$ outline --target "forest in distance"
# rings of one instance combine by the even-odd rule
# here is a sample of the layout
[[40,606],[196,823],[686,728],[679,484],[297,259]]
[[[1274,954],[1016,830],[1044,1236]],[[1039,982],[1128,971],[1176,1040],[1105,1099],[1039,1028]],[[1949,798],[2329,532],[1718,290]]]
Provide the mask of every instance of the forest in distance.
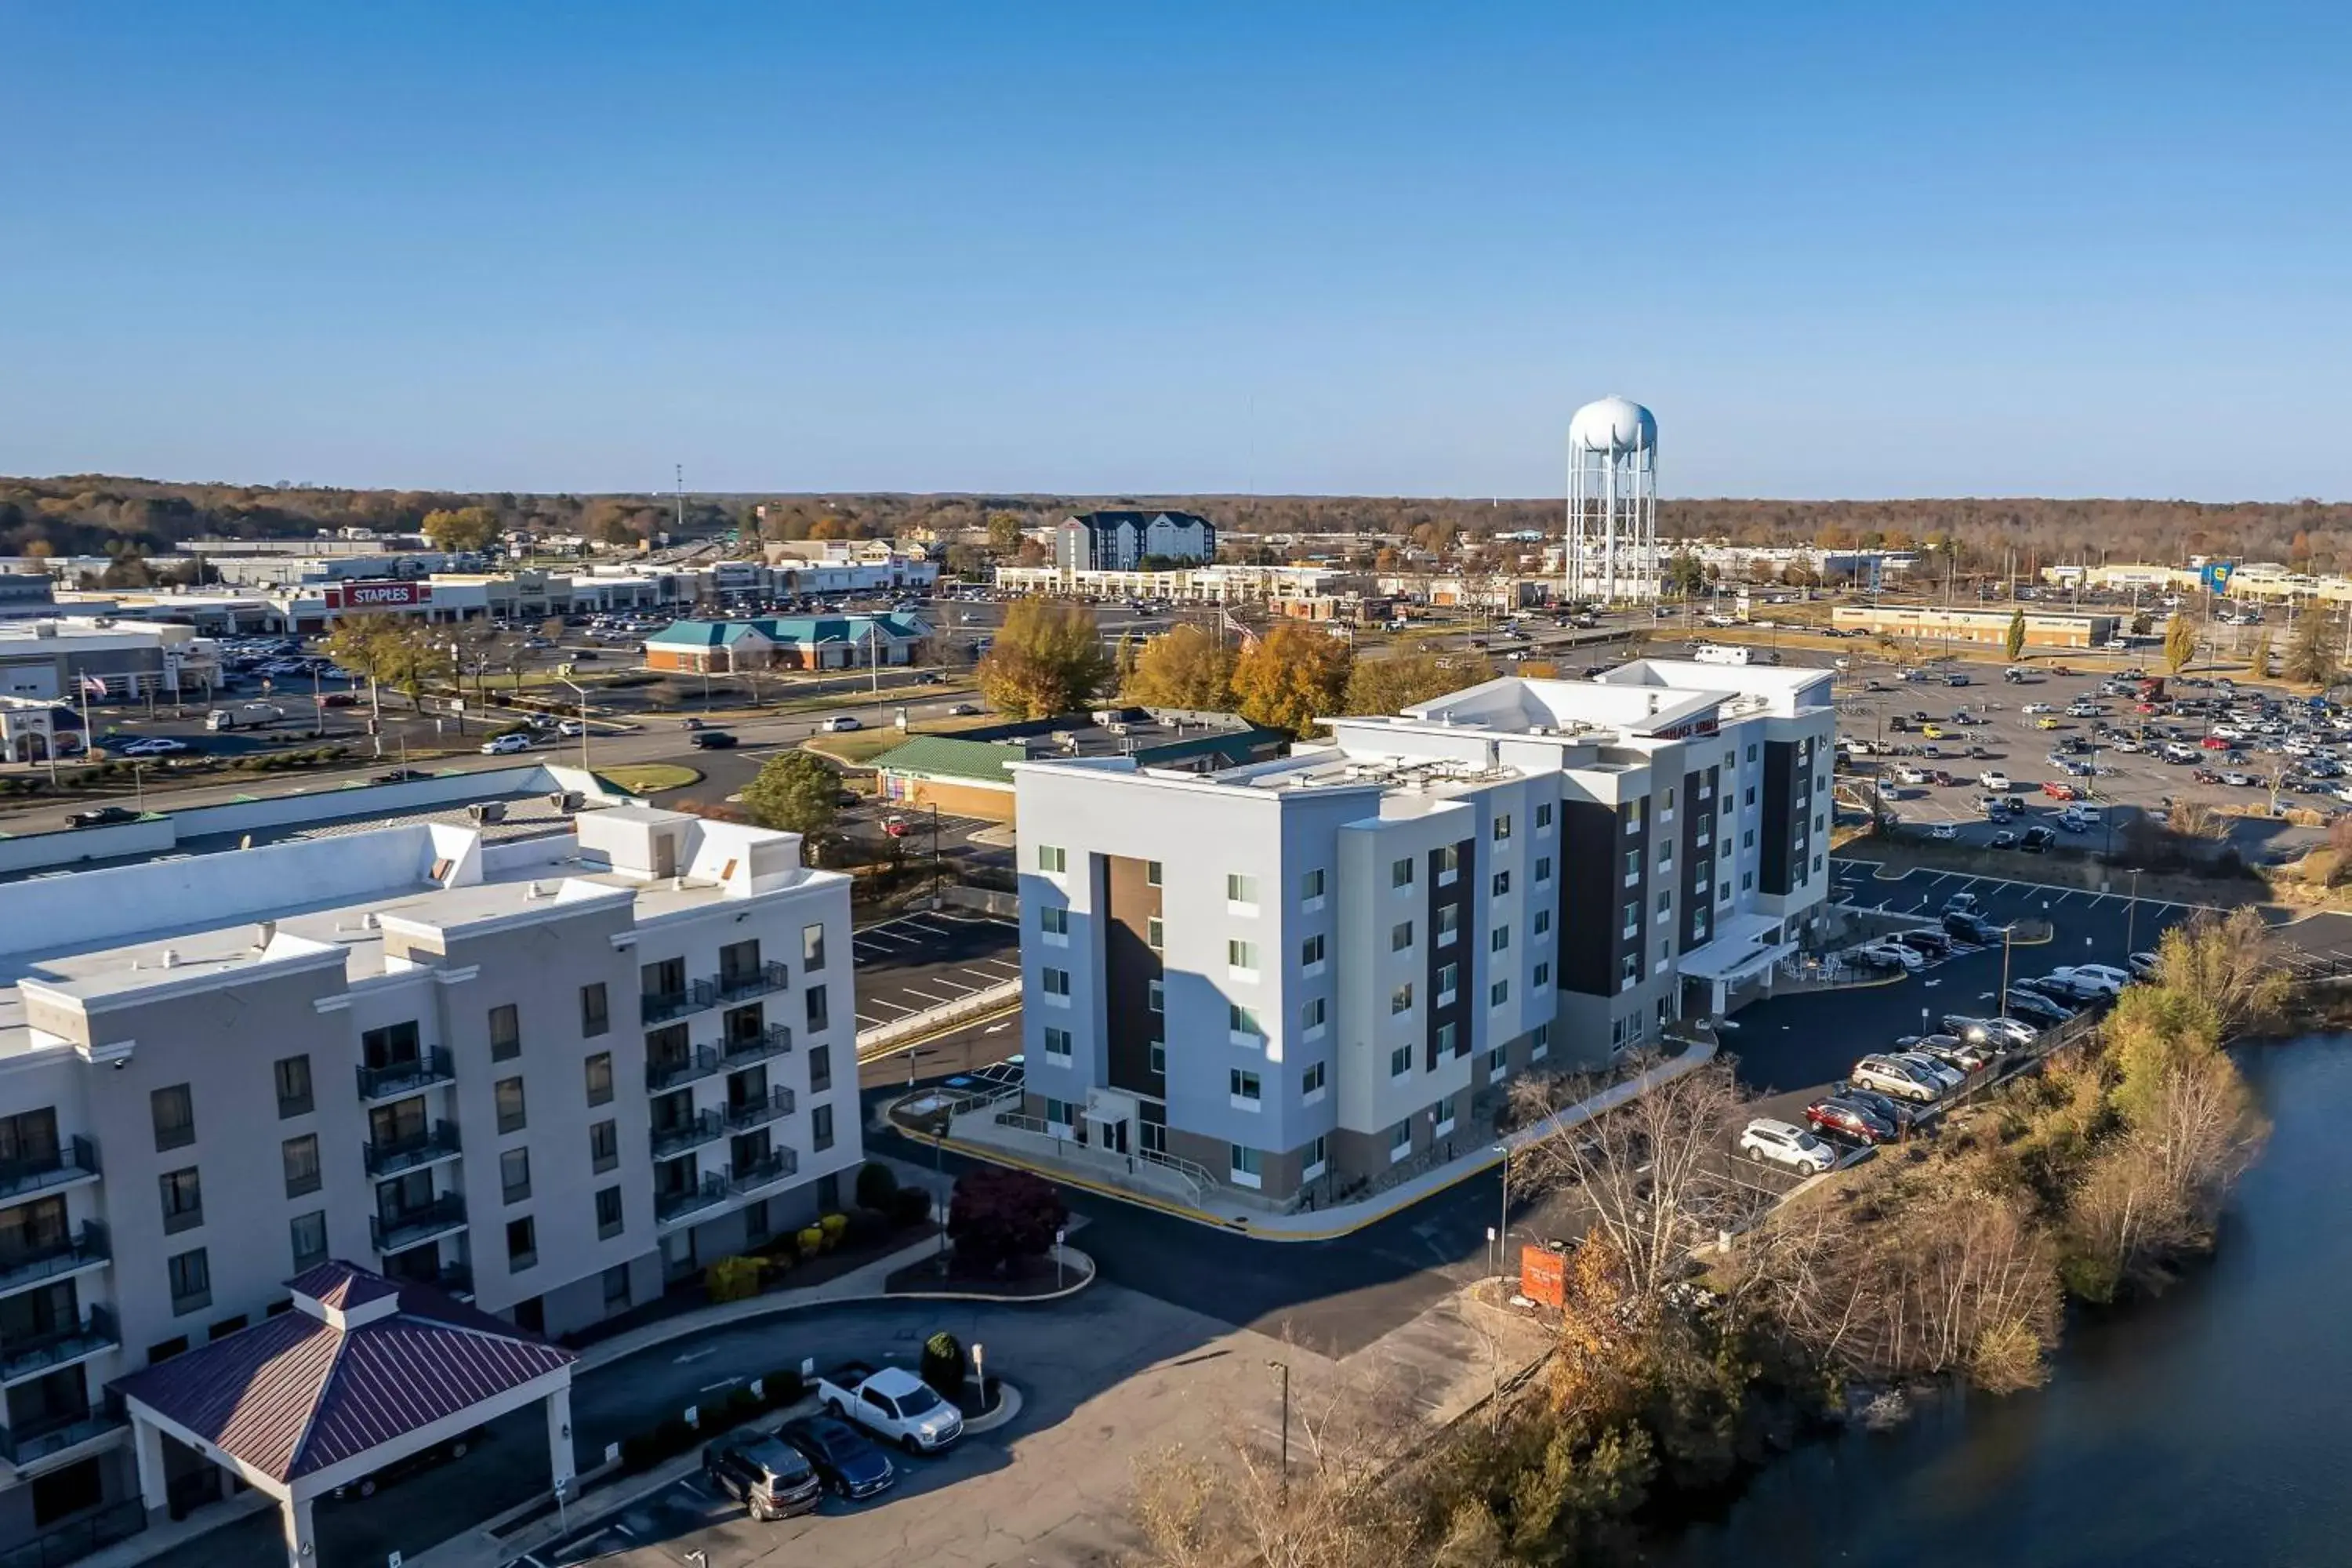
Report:
[[[1898,500],[1799,500],[1682,498],[1659,500],[1660,533],[1737,543],[1950,549],[1958,571],[2030,573],[2045,564],[2103,560],[2181,563],[2193,554],[2280,563],[2315,573],[2352,571],[2352,502],[2312,501],[2206,503],[2160,500],[1934,499]],[[565,494],[358,489],[315,486],[188,483],[108,476],[0,479],[0,556],[167,554],[192,538],[299,538],[346,528],[414,533],[430,511],[488,507],[507,529],[627,545],[676,531],[679,501],[665,494]],[[1106,507],[1188,510],[1208,516],[1230,538],[1336,533],[1370,536],[1402,536],[1427,545],[1522,532],[1558,533],[1563,504],[1557,499],[1454,499],[1209,494],[1111,496],[764,492],[686,495],[684,535],[690,538],[736,531],[777,540],[890,538],[918,529],[949,541],[960,533],[1037,526],[1068,513]]]

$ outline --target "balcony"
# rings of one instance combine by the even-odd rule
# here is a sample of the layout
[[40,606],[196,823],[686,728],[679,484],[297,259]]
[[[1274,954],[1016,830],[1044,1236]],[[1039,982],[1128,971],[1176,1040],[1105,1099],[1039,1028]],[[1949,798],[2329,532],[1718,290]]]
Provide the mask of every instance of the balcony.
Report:
[[776,1025],[767,1026],[755,1034],[721,1041],[719,1049],[724,1066],[732,1068],[789,1052],[792,1047],[792,1032],[788,1026]]
[[658,1026],[716,1005],[718,989],[715,981],[701,980],[689,983],[685,989],[674,992],[646,993],[641,996],[641,1020],[646,1026]]
[[656,1224],[667,1226],[681,1221],[693,1215],[724,1203],[732,1195],[727,1179],[716,1173],[704,1175],[698,1185],[680,1191],[656,1194]]
[[646,1068],[648,1091],[660,1092],[719,1073],[723,1066],[717,1048],[706,1046],[695,1047],[684,1057],[664,1059],[649,1059]]
[[773,1121],[793,1113],[795,1109],[794,1094],[792,1089],[778,1087],[762,1099],[740,1105],[730,1105],[724,1114],[725,1128],[730,1133],[739,1133]]
[[461,1152],[457,1125],[446,1120],[435,1122],[428,1132],[385,1143],[368,1143],[363,1151],[367,1172],[373,1179],[383,1180],[459,1157]]
[[92,1307],[79,1323],[47,1334],[0,1345],[0,1385],[11,1384],[72,1364],[120,1346],[120,1337],[111,1310],[103,1305]]
[[464,1228],[467,1223],[463,1194],[451,1191],[425,1205],[391,1216],[371,1215],[371,1230],[373,1246],[379,1254],[398,1252]]
[[0,1427],[0,1455],[20,1472],[43,1460],[105,1435],[127,1424],[127,1415],[102,1407],[58,1417],[50,1417],[19,1427]]
[[726,1123],[717,1110],[705,1110],[678,1124],[653,1129],[651,1143],[653,1158],[657,1161],[672,1158],[726,1136]]
[[797,1174],[797,1153],[790,1149],[779,1149],[747,1165],[737,1168],[730,1175],[729,1184],[733,1193],[740,1195],[749,1194]]
[[749,971],[724,972],[710,983],[719,1004],[725,1005],[741,1002],[785,989],[790,985],[789,965],[781,962],[769,962]]
[[373,1103],[416,1094],[435,1085],[455,1082],[453,1058],[446,1048],[436,1048],[423,1052],[416,1058],[373,1068],[363,1066],[357,1068],[360,1097],[363,1103]]
[[67,1141],[57,1150],[45,1157],[0,1163],[0,1203],[13,1202],[99,1178],[100,1171],[94,1147],[88,1138],[76,1136]]
[[12,1293],[58,1278],[103,1266],[111,1259],[106,1226],[97,1221],[86,1222],[78,1234],[44,1247],[0,1252],[0,1295]]

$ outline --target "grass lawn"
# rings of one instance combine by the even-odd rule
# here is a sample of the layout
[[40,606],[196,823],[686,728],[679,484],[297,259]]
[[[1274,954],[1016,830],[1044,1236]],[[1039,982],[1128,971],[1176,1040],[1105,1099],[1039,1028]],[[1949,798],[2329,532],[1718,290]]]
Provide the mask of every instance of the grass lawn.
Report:
[[700,781],[704,775],[698,769],[672,763],[642,763],[601,767],[593,770],[597,776],[614,788],[633,795],[645,795],[686,787]]

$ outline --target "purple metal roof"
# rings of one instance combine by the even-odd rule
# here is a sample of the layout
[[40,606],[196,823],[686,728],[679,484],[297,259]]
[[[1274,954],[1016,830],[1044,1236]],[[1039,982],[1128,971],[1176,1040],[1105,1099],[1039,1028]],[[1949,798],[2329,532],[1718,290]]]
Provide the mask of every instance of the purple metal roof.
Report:
[[331,1308],[347,1310],[398,1293],[398,1286],[384,1277],[338,1260],[331,1260],[308,1270],[285,1283],[291,1293],[299,1297],[307,1296]]
[[349,1279],[324,1287],[379,1300],[390,1289],[400,1296],[396,1311],[346,1331],[299,1310],[289,1311],[117,1381],[110,1386],[281,1482],[324,1469],[519,1387],[575,1361],[575,1356],[422,1285],[389,1280],[349,1265],[329,1265],[349,1270]]

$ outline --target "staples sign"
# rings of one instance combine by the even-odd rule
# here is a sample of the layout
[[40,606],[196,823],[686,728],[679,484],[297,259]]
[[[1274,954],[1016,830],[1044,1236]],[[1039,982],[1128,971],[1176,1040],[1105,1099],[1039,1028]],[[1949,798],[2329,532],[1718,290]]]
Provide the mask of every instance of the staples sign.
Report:
[[356,609],[413,607],[427,603],[430,592],[429,584],[411,582],[367,582],[343,584],[334,598],[340,607]]

